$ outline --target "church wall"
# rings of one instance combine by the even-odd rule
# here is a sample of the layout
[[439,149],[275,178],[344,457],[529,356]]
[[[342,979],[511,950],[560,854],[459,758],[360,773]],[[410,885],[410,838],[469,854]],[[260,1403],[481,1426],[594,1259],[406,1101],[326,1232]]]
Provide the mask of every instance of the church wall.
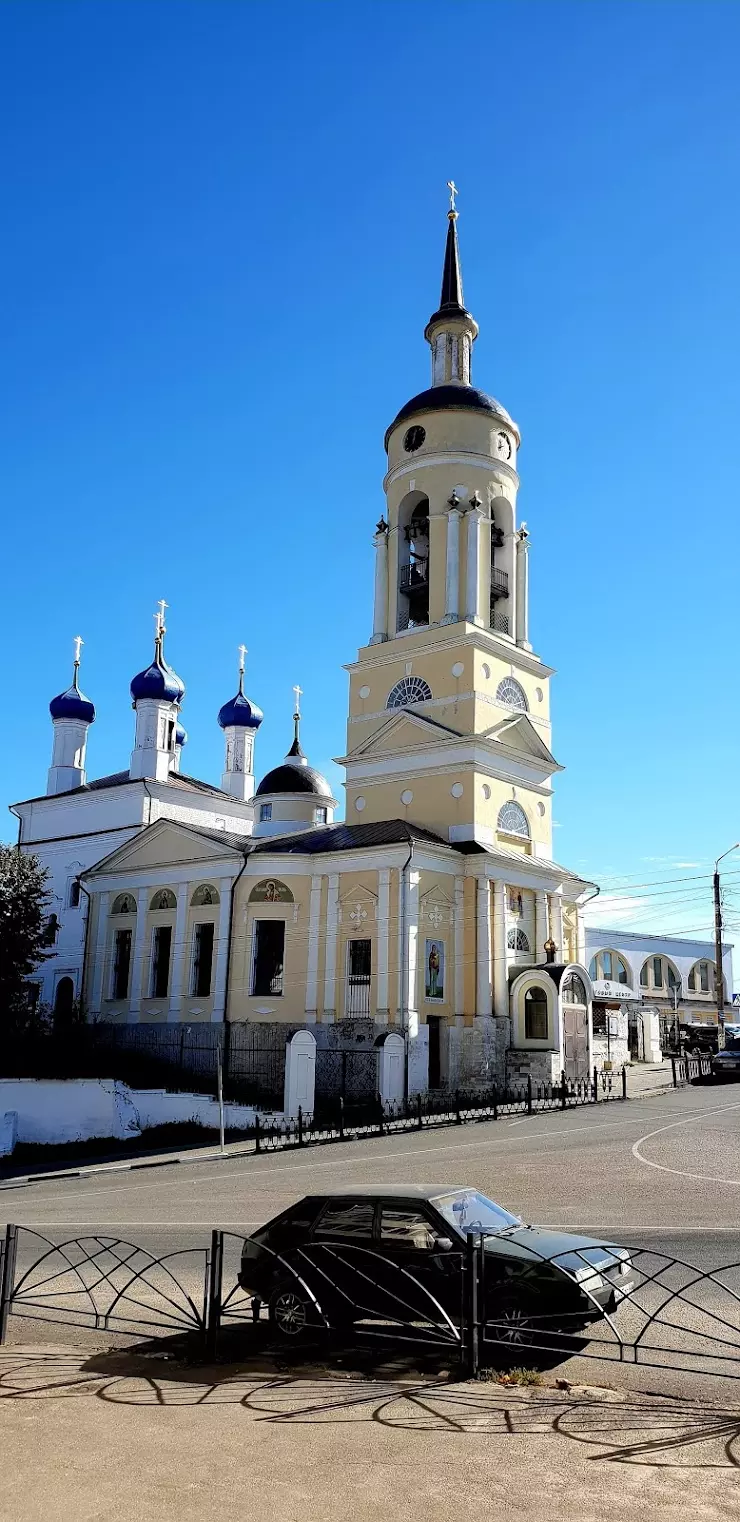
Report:
[[[256,858],[250,864],[249,875],[242,876],[236,889],[232,931],[231,972],[227,1018],[236,1021],[304,1023],[306,1016],[306,997],[311,879],[303,870],[298,874],[285,870],[269,871],[265,863]],[[285,925],[285,948],[282,994],[255,995],[251,993],[254,950],[255,924],[256,920],[283,921]],[[293,902],[250,901],[250,896],[262,882],[274,882],[287,888],[292,896]]]

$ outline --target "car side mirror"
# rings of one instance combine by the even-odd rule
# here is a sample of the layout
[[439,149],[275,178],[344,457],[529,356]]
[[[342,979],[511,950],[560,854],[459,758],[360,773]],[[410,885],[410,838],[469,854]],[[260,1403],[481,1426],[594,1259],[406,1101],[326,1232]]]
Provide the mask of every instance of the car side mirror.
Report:
[[435,1247],[438,1251],[447,1252],[451,1251],[454,1245],[451,1239],[447,1237],[440,1237],[436,1239]]

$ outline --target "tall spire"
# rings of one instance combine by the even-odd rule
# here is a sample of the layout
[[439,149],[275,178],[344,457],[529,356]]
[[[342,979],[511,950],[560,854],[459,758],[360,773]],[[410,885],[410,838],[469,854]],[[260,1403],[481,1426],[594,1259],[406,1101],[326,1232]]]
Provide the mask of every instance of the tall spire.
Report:
[[306,759],[300,744],[300,722],[301,718],[300,707],[300,698],[302,694],[302,690],[299,685],[295,685],[293,689],[295,700],[293,716],[294,726],[294,738],[293,743],[285,759],[302,765],[306,765]]
[[439,309],[429,319],[424,335],[432,348],[433,370],[433,386],[455,382],[470,385],[470,361],[472,344],[478,333],[478,326],[464,305],[463,290],[457,231],[458,214],[454,200],[458,192],[454,181],[448,181],[450,204]]

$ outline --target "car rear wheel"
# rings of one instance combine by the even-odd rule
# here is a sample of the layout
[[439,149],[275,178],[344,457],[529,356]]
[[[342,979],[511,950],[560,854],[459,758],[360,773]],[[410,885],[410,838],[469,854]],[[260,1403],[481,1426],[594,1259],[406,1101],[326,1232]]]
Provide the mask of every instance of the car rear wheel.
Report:
[[309,1296],[298,1280],[284,1279],[277,1283],[270,1295],[268,1303],[268,1315],[271,1324],[280,1337],[288,1341],[296,1341],[304,1335],[310,1326],[316,1322],[315,1308]]

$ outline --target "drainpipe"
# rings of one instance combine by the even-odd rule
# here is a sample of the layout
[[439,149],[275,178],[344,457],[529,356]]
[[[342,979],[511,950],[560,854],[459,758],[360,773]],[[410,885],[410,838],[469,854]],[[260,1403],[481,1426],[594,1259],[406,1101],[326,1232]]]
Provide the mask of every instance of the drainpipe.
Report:
[[408,1028],[409,1000],[408,965],[405,960],[406,952],[406,895],[407,873],[413,858],[414,848],[414,841],[407,825],[407,836],[409,844],[408,856],[401,869],[400,878],[399,932],[399,963],[401,971],[401,1019],[404,1044],[404,1101],[408,1105],[409,1081],[409,1032]]

